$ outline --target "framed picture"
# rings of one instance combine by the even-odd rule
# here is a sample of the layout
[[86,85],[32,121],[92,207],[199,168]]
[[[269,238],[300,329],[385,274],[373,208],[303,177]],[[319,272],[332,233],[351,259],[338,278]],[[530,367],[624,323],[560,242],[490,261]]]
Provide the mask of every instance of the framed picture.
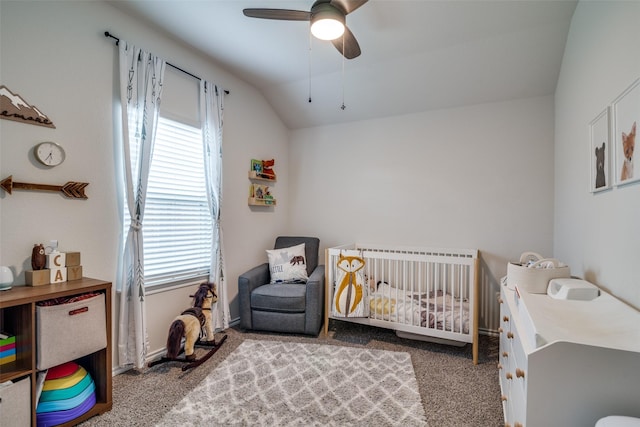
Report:
[[610,129],[609,108],[607,107],[594,119],[589,123],[589,132],[590,138],[589,151],[590,177],[589,190],[592,192],[597,192],[611,188],[610,177]]
[[614,177],[616,185],[622,185],[640,180],[640,170],[634,171],[634,155],[637,125],[640,125],[640,78],[633,83],[619,97],[614,100],[612,105],[614,121],[614,133],[613,142],[615,150],[614,161],[615,166],[614,171]]

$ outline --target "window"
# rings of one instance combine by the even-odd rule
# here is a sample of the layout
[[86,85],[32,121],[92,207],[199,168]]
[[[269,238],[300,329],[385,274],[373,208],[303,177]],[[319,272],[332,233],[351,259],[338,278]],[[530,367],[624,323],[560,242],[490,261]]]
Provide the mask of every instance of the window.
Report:
[[208,275],[211,261],[212,223],[205,186],[202,132],[199,128],[160,116],[158,122],[155,145],[150,170],[145,211],[143,223],[145,284],[147,287],[201,278]]

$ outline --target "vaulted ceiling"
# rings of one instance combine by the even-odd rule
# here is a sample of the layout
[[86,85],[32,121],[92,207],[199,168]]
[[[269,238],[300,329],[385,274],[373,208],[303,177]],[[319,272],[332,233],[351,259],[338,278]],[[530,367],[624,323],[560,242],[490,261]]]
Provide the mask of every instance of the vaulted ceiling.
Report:
[[569,0],[371,0],[347,16],[346,23],[359,42],[363,54],[353,60],[344,60],[331,43],[309,37],[309,22],[256,19],[243,16],[244,8],[268,8],[310,10],[314,0],[162,0],[120,0],[108,2],[115,7],[153,26],[209,56],[222,67],[260,90],[288,128],[295,129],[454,107],[554,94],[570,23],[577,1]]

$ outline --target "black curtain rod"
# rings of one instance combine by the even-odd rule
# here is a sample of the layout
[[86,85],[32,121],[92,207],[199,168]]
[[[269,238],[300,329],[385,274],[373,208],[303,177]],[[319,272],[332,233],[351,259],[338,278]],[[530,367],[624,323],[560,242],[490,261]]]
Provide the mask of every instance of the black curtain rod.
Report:
[[[201,78],[187,71],[168,62],[165,64],[175,69],[196,79],[200,81],[202,80]],[[116,45],[119,43],[120,39],[111,34],[107,31],[105,31],[104,36],[110,38],[114,38],[112,39],[116,40]],[[228,90],[224,90],[225,94],[229,94],[230,93]]]

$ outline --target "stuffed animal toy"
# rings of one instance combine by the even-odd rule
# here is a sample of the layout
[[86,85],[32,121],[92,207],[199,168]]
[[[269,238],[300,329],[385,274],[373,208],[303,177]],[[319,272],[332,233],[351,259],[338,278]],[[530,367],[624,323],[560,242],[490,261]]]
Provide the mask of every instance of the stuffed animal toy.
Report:
[[35,270],[41,270],[45,268],[46,262],[45,248],[44,248],[43,244],[34,244],[32,251],[31,261],[32,269]]
[[269,160],[263,160],[262,163],[263,168],[262,171],[262,175],[271,179],[275,179],[276,175],[272,168],[273,168],[275,162],[274,158]]
[[201,342],[213,343],[215,339],[213,330],[211,308],[213,304],[217,302],[216,285],[209,282],[205,282],[200,285],[196,293],[192,295],[193,299],[193,306],[183,312],[175,318],[170,327],[167,343],[167,359],[176,359],[181,349],[181,343],[183,336],[185,339],[184,351],[186,360],[191,361],[196,359],[194,346],[199,341],[201,334],[204,336]]

